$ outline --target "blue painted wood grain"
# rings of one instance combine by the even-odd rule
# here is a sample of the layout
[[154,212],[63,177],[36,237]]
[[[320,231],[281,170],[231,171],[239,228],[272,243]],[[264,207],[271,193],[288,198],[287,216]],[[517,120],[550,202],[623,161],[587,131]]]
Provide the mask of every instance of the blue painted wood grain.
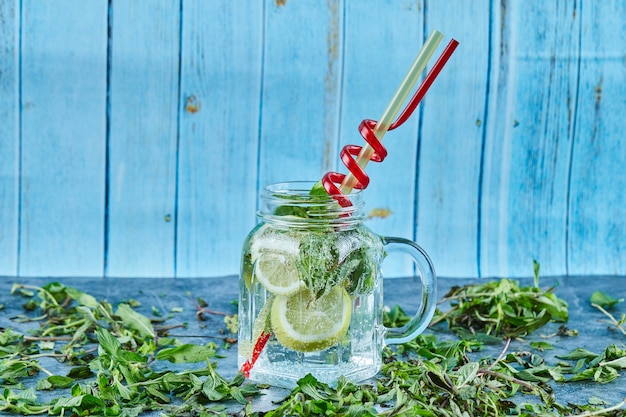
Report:
[[114,2],[111,15],[112,38],[110,44],[110,132],[108,140],[108,199],[106,276],[120,276],[173,277],[175,272],[176,191],[177,171],[180,25],[180,0],[160,0],[156,2],[139,2],[128,0]]
[[85,2],[81,0],[62,0],[51,2],[23,0],[21,16],[21,132],[20,155],[21,161],[19,231],[19,274],[24,276],[101,275],[104,255],[104,222],[105,170],[107,9],[105,2]]
[[567,246],[568,254],[568,273],[581,275],[590,270],[608,274],[624,274],[626,267],[626,155],[625,121],[626,109],[626,27],[624,18],[626,14],[626,4],[622,1],[586,2],[582,11],[582,34],[579,83],[575,120],[577,133],[574,138],[570,176]]
[[580,43],[580,2],[513,2],[499,9],[501,19],[493,19],[502,26],[493,28],[491,32],[501,32],[500,44],[495,43],[492,55],[507,63],[507,67],[494,67],[495,81],[507,83],[497,93],[489,108],[489,118],[495,122],[486,140],[483,170],[481,233],[481,268],[484,276],[516,276],[532,274],[532,259],[541,262],[543,274],[552,275],[566,272],[566,258],[565,253],[568,173],[576,105],[578,66],[576,58]]
[[18,250],[19,192],[19,71],[18,65],[20,28],[19,24],[20,10],[18,1],[0,1],[0,214],[0,275],[17,275]]
[[[430,8],[427,17],[427,30],[437,29],[457,39],[461,45],[429,92],[422,105],[423,114],[421,123],[418,173],[416,218],[417,240],[430,254],[439,274],[446,276],[476,275],[480,273],[477,262],[479,221],[479,192],[481,160],[484,131],[488,123],[485,106],[488,89],[489,60],[491,24],[490,3],[486,0],[470,2],[459,0],[446,3],[448,7]],[[468,16],[472,16],[472,25],[464,24]]]
[[258,143],[263,35],[263,6],[261,2],[249,1],[246,7],[233,7],[230,0],[205,2],[184,2],[183,9],[180,115],[180,131],[177,204],[176,275],[183,276],[225,275],[237,273],[243,241],[256,222]]
[[[422,3],[410,4],[382,0],[369,2],[346,2],[343,88],[342,99],[341,124],[337,153],[342,146],[349,144],[364,145],[364,141],[357,131],[362,118],[379,119],[416,56],[424,40],[423,16]],[[418,119],[417,115],[399,128],[388,133],[382,140],[389,153],[383,164],[369,163],[366,168],[371,181],[367,189],[363,191],[367,211],[372,217],[367,223],[372,230],[382,235],[402,237],[410,239],[414,238],[413,220],[414,216],[415,188],[412,180],[416,175],[416,159]],[[386,276],[405,276],[413,273],[413,265],[406,257],[395,255],[384,262],[383,271]],[[347,173],[346,168],[340,163],[337,168],[338,172]],[[390,26],[382,22],[394,22]],[[399,65],[388,65],[396,61]]]
[[[443,2],[374,0],[370,2],[269,0],[240,2],[188,0],[159,0],[154,2],[58,0],[54,2],[0,0],[0,275],[174,277],[236,275],[243,238],[254,223],[258,189],[275,180],[318,179],[329,169],[345,172],[337,153],[347,143],[363,144],[356,130],[361,119],[379,117],[429,31],[435,28],[462,42],[413,118],[383,139],[390,152],[384,164],[368,164],[371,185],[365,192],[370,227],[379,234],[415,238],[431,255],[440,274],[446,276],[530,276],[533,258],[541,262],[543,274],[626,274],[626,180],[624,139],[626,106],[626,12],[622,1],[510,2],[492,0]],[[410,275],[413,266],[401,261],[384,264],[386,275]]]
[[270,183],[291,180],[317,180],[335,164],[339,118],[340,81],[341,71],[341,35],[343,2],[339,0],[329,0],[326,4],[310,0],[297,2],[265,1],[264,52],[262,73],[263,78],[259,152],[259,185],[262,187]]

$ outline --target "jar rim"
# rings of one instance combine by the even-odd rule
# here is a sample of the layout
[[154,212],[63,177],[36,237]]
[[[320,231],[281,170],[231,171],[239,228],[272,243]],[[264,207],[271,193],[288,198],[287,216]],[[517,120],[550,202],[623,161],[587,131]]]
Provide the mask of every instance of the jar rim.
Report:
[[351,205],[345,207],[339,204],[336,199],[324,192],[320,193],[310,193],[317,182],[313,181],[289,181],[270,184],[263,188],[260,194],[261,204],[257,213],[259,218],[266,221],[300,227],[339,225],[343,227],[354,225],[363,221],[365,217],[363,211],[364,202],[360,190],[355,191],[342,197],[350,201]]
[[[272,192],[291,191],[300,192],[304,192],[308,193],[316,184],[320,183],[319,181],[303,180],[298,180],[294,181],[285,181],[267,184],[263,189],[265,191]],[[350,194],[345,196],[348,197],[353,196],[361,194],[361,190],[354,188]]]

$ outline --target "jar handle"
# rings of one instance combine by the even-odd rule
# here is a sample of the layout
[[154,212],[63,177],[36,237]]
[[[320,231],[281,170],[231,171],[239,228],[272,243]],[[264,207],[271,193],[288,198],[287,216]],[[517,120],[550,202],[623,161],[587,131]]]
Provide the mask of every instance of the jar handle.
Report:
[[417,266],[422,286],[422,298],[421,303],[414,317],[404,326],[400,328],[389,328],[385,327],[385,331],[383,340],[385,344],[400,344],[412,340],[426,329],[434,314],[436,305],[436,276],[432,262],[424,250],[418,245],[412,241],[406,239],[393,237],[382,237],[383,245],[387,253],[404,253],[410,256]]

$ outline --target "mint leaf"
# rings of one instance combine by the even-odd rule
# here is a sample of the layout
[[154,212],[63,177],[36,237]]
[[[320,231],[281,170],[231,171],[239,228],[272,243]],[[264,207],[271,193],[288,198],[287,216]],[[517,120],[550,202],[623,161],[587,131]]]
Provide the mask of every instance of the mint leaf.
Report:
[[566,302],[555,295],[552,288],[543,291],[536,287],[530,286],[521,287],[517,281],[509,279],[502,279],[482,284],[475,284],[462,287],[453,287],[442,301],[449,301],[451,308],[446,312],[437,311],[432,325],[445,320],[450,328],[463,338],[472,338],[474,334],[484,334],[494,336],[517,337],[526,335],[540,328],[551,321],[564,322],[568,321],[568,306]]
[[327,395],[322,395],[321,391],[329,389],[328,385],[327,385],[317,380],[313,375],[309,373],[299,380],[297,383],[298,386],[302,392],[314,399],[323,401],[327,399]]
[[623,301],[623,299],[618,299],[614,298],[607,294],[601,291],[596,291],[591,294],[590,303],[598,305],[604,308],[612,308],[617,304]]
[[71,368],[70,371],[69,371],[66,376],[74,379],[85,379],[90,377],[93,376],[93,372],[90,370],[88,366],[78,366]]
[[626,369],[626,356],[625,356],[609,361],[600,363],[601,366],[607,366],[618,369]]
[[121,345],[117,339],[107,330],[103,328],[98,328],[96,331],[98,340],[101,349],[113,358],[117,358],[121,349]]
[[577,360],[581,359],[590,360],[595,359],[598,355],[584,348],[576,348],[569,353],[564,355],[557,355],[556,357],[560,359],[571,360]]
[[312,196],[318,196],[326,198],[329,196],[324,186],[321,181],[317,181],[319,182],[315,183],[309,193]]
[[336,234],[330,233],[322,233],[311,232],[304,234],[300,242],[299,252],[296,261],[296,266],[308,289],[319,297],[339,283],[335,271],[338,265],[338,255],[335,248],[337,238]]
[[157,360],[166,360],[172,363],[193,363],[200,362],[215,356],[215,350],[206,346],[195,345],[191,344],[186,344],[176,347],[163,349],[157,353]]
[[548,350],[552,350],[555,348],[549,343],[541,341],[540,341],[538,342],[530,342],[530,345],[531,347],[540,351]]
[[85,411],[89,410],[93,414],[97,414],[94,410],[101,410],[104,404],[100,399],[92,395],[85,394],[79,396],[67,398],[68,397],[62,397],[58,398],[51,411],[52,414],[58,414],[66,410],[70,410],[75,412],[80,415]]
[[302,207],[290,205],[285,205],[275,208],[274,214],[278,216],[294,216],[302,218],[307,218],[309,217],[306,210]]
[[457,388],[464,386],[471,383],[477,375],[479,368],[479,364],[476,362],[470,362],[460,367],[458,373],[458,378],[456,382]]
[[141,336],[148,337],[154,337],[154,329],[150,321],[150,319],[134,310],[127,304],[121,303],[123,304],[119,304],[116,314],[120,317],[123,323],[129,327],[139,332]]
[[74,379],[70,377],[61,376],[57,375],[53,375],[46,378],[42,380],[38,381],[37,388],[38,390],[45,389],[55,389],[59,388],[62,389],[70,387],[74,383]]
[[405,325],[410,321],[412,317],[406,314],[402,308],[397,304],[390,308],[387,312],[387,308],[383,312],[383,326],[390,328],[397,328],[401,327]]
[[80,305],[89,307],[94,308],[98,308],[99,304],[97,300],[92,296],[76,289],[71,287],[66,287],[65,290],[68,296],[79,303]]

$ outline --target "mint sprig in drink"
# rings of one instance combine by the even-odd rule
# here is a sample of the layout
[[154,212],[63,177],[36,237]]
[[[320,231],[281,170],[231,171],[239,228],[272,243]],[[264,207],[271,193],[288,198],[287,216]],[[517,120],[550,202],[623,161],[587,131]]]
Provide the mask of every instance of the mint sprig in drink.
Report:
[[[334,383],[343,375],[355,381],[362,381],[375,375],[381,367],[382,345],[416,335],[423,330],[434,312],[434,273],[430,261],[414,243],[400,239],[381,238],[364,225],[363,200],[360,191],[350,194],[351,207],[342,207],[326,193],[317,193],[312,182],[272,184],[261,193],[260,222],[246,238],[243,249],[239,305],[239,364],[253,381],[288,387],[294,386],[297,380],[309,373],[328,383]],[[394,338],[382,325],[382,289],[381,266],[386,252],[402,251],[412,256],[424,271],[421,309],[413,324]]]

